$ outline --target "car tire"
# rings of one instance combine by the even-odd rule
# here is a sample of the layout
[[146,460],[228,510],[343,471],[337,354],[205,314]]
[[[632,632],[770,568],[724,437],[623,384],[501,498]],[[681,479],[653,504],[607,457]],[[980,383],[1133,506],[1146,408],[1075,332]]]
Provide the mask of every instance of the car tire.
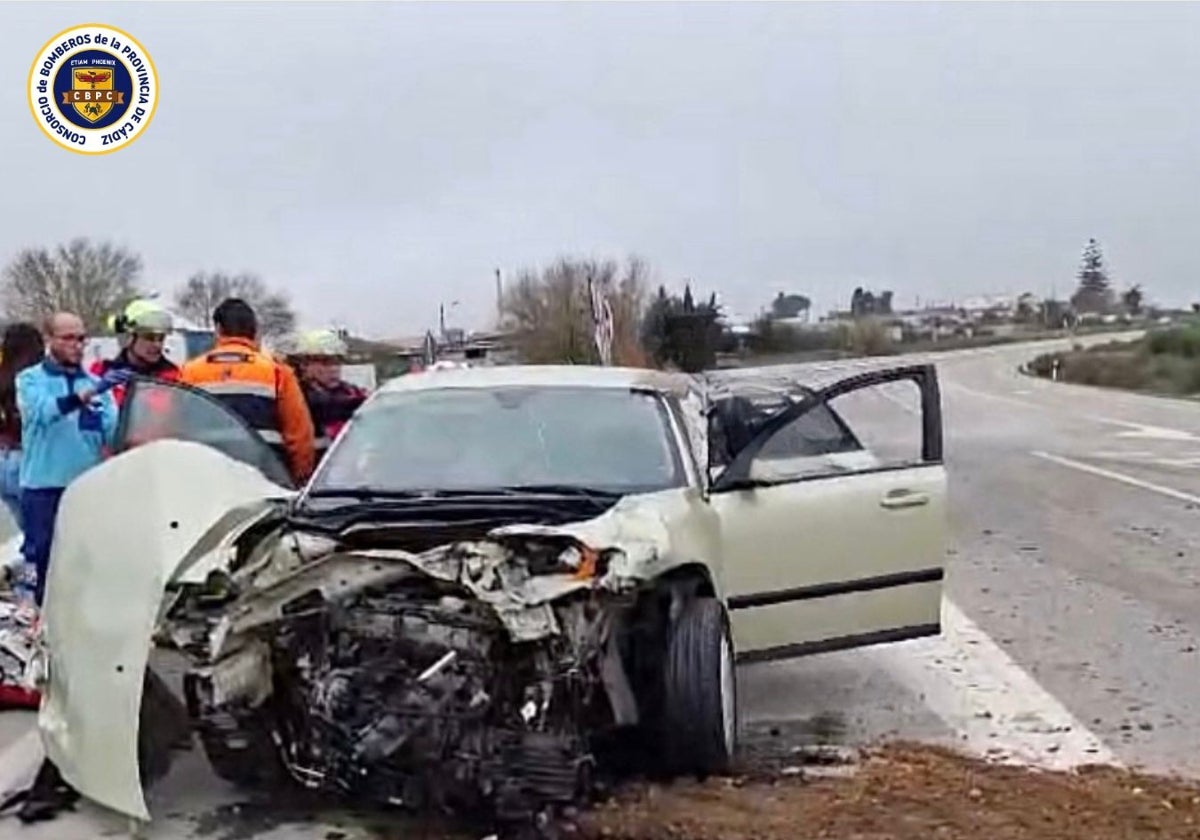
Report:
[[218,777],[239,787],[252,790],[268,790],[286,785],[289,777],[281,760],[267,721],[261,716],[240,719],[235,726],[217,726],[207,723],[200,728],[200,740],[211,768]]
[[713,598],[698,598],[688,602],[669,632],[665,662],[662,725],[663,755],[669,774],[706,776],[727,773],[732,765],[737,743],[737,703],[732,642],[726,613],[720,602]]

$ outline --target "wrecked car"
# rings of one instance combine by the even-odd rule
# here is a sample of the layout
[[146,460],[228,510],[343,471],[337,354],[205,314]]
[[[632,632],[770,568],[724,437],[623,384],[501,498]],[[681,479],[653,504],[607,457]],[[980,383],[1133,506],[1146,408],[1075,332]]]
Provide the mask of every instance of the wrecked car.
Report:
[[[636,744],[664,773],[707,775],[728,770],[738,744],[735,662],[765,661],[939,633],[945,504],[940,397],[932,365],[886,369],[823,382],[750,374],[696,377],[620,368],[516,366],[442,371],[387,382],[354,416],[305,488],[290,488],[285,468],[251,430],[209,396],[180,384],[135,379],[128,388],[115,457],[81,477],[63,498],[45,609],[43,741],[65,778],[90,798],[135,818],[148,819],[137,744],[145,673],[152,645],[179,652],[186,662],[181,691],[195,732],[216,774],[241,786],[288,784],[415,808],[480,809],[500,820],[522,820],[585,798],[615,743]],[[886,408],[913,427],[903,441],[879,421]],[[859,422],[838,405],[866,397]],[[890,392],[907,386],[907,403]]]

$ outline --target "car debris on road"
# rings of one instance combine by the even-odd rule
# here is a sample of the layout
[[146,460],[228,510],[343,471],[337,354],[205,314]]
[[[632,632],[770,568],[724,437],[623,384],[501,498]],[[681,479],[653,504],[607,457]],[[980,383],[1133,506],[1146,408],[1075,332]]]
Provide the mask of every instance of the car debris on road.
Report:
[[5,597],[5,593],[0,593],[0,710],[11,709],[36,710],[40,703],[40,694],[29,682],[29,667],[34,652],[37,612],[31,605],[24,605]]

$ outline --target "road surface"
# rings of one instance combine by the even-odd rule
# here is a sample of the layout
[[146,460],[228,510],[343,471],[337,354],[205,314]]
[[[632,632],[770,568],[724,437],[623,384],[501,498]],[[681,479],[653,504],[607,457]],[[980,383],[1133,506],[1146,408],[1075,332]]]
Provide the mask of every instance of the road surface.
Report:
[[[953,743],[973,751],[1056,767],[1099,761],[1200,776],[1200,701],[1196,700],[1200,662],[1200,529],[1200,404],[1088,389],[1026,378],[1016,368],[1047,345],[1002,347],[936,356],[942,383],[952,528],[943,637],[747,668],[740,673],[744,723],[755,744],[777,742],[782,748],[815,738],[856,743],[891,736]],[[195,752],[182,760],[151,797],[151,809],[158,817],[146,837],[236,837],[269,840],[369,836],[357,821],[335,817],[256,820],[231,814],[237,795],[210,775]],[[83,804],[77,812],[44,826],[26,828],[0,820],[0,835],[45,840],[81,840],[124,829],[126,821]],[[32,745],[30,715],[0,714],[0,789],[15,776]],[[851,368],[890,363],[866,360],[846,364]]]

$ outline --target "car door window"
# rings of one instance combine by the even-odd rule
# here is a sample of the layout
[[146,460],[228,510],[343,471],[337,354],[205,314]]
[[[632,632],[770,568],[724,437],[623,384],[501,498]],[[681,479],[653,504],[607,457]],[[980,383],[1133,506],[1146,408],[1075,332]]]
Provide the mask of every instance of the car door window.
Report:
[[829,405],[853,432],[865,451],[870,453],[879,468],[900,468],[920,465],[923,461],[923,424],[921,390],[918,383],[911,379],[882,382],[850,391],[830,400]]
[[827,404],[820,403],[780,429],[769,438],[755,457],[750,468],[750,477],[757,482],[780,482],[848,472],[855,466],[864,466],[870,458],[855,436]]
[[821,402],[780,429],[766,441],[751,465],[750,478],[760,481],[784,481],[919,465],[922,461],[921,395],[919,386],[910,380],[884,382],[851,391]]
[[185,440],[210,446],[233,458],[256,468],[269,480],[286,487],[292,487],[291,478],[283,462],[252,428],[208,394],[185,385],[146,379],[135,379],[127,388],[122,406],[114,449],[118,452],[160,439]]
[[940,460],[940,411],[930,407],[938,401],[935,379],[925,380],[921,369],[905,369],[853,378],[812,396],[805,404],[784,409],[774,418],[759,423],[760,428],[778,426],[764,438],[760,432],[753,444],[747,444],[737,459],[740,463],[732,472],[746,471],[738,482],[768,484],[889,469],[901,469]]

